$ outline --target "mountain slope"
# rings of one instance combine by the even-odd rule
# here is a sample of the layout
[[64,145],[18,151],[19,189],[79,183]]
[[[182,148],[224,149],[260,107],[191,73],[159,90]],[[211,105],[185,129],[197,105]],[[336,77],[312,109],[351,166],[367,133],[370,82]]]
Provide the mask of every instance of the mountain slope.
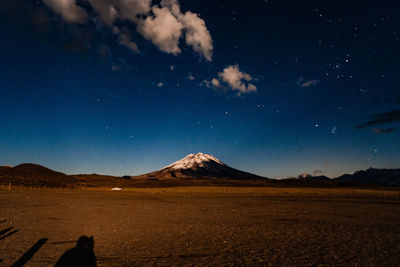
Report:
[[0,167],[0,184],[8,184],[11,182],[12,185],[43,186],[50,187],[64,187],[72,185],[78,183],[79,181],[73,177],[60,172],[57,172],[47,168],[40,165],[34,164],[27,163],[12,167],[8,167],[4,166]]
[[216,158],[208,154],[198,153],[196,154],[190,154],[182,159],[175,162],[161,169],[161,170],[138,176],[136,178],[170,179],[177,178],[198,178],[202,179],[209,178],[243,179],[245,180],[254,179],[267,179],[260,176],[235,169],[225,164]]

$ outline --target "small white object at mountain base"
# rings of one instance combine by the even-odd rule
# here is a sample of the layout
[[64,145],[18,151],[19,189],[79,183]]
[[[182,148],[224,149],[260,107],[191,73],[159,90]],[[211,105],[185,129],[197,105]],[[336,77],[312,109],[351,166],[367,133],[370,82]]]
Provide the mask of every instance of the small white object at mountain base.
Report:
[[120,191],[123,189],[119,187],[115,187],[110,190],[112,191]]

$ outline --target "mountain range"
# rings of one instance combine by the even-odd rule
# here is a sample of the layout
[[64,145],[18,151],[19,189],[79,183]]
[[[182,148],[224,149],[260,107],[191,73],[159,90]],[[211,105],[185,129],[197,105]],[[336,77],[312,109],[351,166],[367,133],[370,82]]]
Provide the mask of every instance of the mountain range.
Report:
[[112,186],[137,187],[157,187],[191,185],[218,185],[241,186],[336,186],[356,185],[400,186],[400,169],[378,169],[372,168],[365,170],[357,171],[352,174],[345,174],[339,177],[331,179],[325,176],[314,176],[306,174],[299,175],[297,178],[281,179],[282,180],[271,179],[253,174],[233,168],[222,162],[218,159],[208,154],[202,153],[190,154],[183,158],[157,171],[137,176],[127,176],[119,177],[106,175],[90,174],[85,174],[69,175],[49,169],[39,165],[26,163],[14,167],[4,166],[0,166],[0,184],[6,185],[10,184],[17,185],[47,187],[108,187]]

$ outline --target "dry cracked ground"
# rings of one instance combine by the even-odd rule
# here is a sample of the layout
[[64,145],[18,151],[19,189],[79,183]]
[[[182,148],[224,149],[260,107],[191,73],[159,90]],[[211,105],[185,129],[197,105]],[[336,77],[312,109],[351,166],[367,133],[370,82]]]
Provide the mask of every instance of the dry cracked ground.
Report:
[[85,235],[94,238],[94,258],[98,266],[132,266],[241,265],[254,266],[261,265],[284,266],[397,266],[400,261],[400,192],[387,190],[255,188],[211,188],[187,188],[149,189],[115,192],[103,190],[94,191],[17,189],[9,191],[2,189],[0,193],[0,266],[9,266],[15,263],[27,266],[53,266],[67,250],[74,248],[79,237]]

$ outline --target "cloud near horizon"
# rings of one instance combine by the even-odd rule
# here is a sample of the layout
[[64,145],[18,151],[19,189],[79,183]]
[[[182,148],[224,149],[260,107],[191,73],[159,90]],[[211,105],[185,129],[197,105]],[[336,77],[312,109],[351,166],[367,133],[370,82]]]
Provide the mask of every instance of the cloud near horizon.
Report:
[[[369,126],[371,126],[383,124],[400,122],[400,110],[393,110],[391,111],[377,114],[373,116],[372,115],[372,119],[368,121],[357,126],[355,127],[358,129],[363,129]],[[384,132],[386,131],[380,131],[382,132],[380,133]],[[385,129],[381,129],[379,130],[383,130]],[[388,131],[390,132],[394,131],[392,130],[393,131]]]
[[[152,5],[152,0],[87,0],[87,4],[95,11],[94,19],[99,19],[106,27],[110,27],[117,36],[120,44],[136,52],[139,52],[138,45],[130,38],[131,34],[122,31],[116,23],[119,20],[127,20],[137,26],[137,31],[147,40],[151,41],[158,49],[166,53],[176,55],[182,52],[179,46],[180,39],[184,37],[186,44],[192,47],[194,51],[202,56],[208,61],[212,61],[213,45],[211,35],[206,26],[205,21],[196,14],[189,11],[182,14],[178,0],[162,0],[160,5]],[[77,4],[76,0],[44,0],[44,3],[55,12],[61,15],[64,20],[69,23],[74,23],[85,24],[92,15],[83,7]]]
[[205,80],[201,83],[208,87],[212,87],[216,89],[225,87],[229,89],[229,90],[238,91],[238,95],[254,92],[258,92],[256,86],[250,82],[255,80],[250,75],[244,72],[240,71],[239,67],[236,63],[235,65],[230,65],[223,69],[223,71],[218,73],[218,78],[214,78],[210,81]]

